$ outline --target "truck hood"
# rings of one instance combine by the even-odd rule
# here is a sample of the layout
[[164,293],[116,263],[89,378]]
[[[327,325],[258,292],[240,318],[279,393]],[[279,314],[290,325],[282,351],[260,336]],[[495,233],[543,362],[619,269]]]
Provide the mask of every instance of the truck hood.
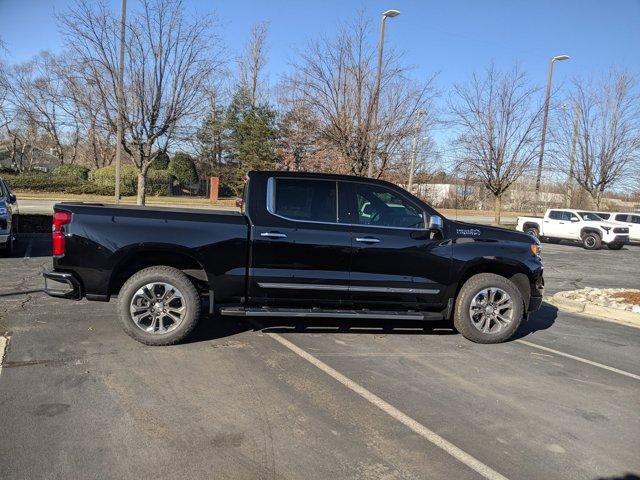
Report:
[[508,229],[492,226],[449,220],[450,234],[453,238],[476,238],[480,239],[510,241],[528,244],[534,244],[539,243],[537,239],[528,234]]
[[620,226],[618,222],[607,220],[584,220],[584,223],[589,225],[611,227],[611,228]]

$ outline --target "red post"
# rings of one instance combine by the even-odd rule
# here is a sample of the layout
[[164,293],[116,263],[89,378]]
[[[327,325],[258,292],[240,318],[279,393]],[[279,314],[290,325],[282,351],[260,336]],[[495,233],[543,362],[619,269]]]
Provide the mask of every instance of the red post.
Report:
[[219,197],[218,198],[219,192],[219,178],[217,177],[210,177],[210,201],[213,202],[217,201]]

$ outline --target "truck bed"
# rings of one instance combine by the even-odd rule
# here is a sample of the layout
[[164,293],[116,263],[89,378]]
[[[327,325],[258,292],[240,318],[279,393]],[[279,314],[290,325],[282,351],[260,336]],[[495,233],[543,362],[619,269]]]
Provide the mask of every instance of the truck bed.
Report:
[[158,207],[72,202],[55,204],[54,211],[64,210],[72,213],[72,220],[67,227],[66,240],[67,246],[65,255],[54,259],[54,268],[63,271],[67,270],[76,272],[83,280],[83,290],[89,298],[107,300],[116,287],[112,273],[154,255],[168,262],[179,256],[193,260],[193,268],[199,268],[208,273],[210,285],[220,285],[221,296],[229,288],[231,296],[243,295],[248,251],[248,219],[238,211]]

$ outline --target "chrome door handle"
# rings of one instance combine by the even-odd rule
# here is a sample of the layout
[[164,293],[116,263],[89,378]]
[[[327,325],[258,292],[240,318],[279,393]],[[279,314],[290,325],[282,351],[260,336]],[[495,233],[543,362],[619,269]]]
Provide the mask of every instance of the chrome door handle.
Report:
[[367,243],[371,243],[371,244],[375,243],[379,243],[380,241],[379,239],[371,237],[357,237],[356,240],[358,242]]
[[273,238],[286,238],[287,236],[288,235],[278,232],[263,232],[259,235],[262,237]]

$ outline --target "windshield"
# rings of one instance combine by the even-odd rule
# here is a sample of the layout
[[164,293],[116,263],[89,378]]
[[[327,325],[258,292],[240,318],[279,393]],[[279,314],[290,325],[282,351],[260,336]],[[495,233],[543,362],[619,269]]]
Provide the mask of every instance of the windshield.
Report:
[[581,217],[586,221],[601,221],[603,220],[598,214],[590,212],[578,212]]

